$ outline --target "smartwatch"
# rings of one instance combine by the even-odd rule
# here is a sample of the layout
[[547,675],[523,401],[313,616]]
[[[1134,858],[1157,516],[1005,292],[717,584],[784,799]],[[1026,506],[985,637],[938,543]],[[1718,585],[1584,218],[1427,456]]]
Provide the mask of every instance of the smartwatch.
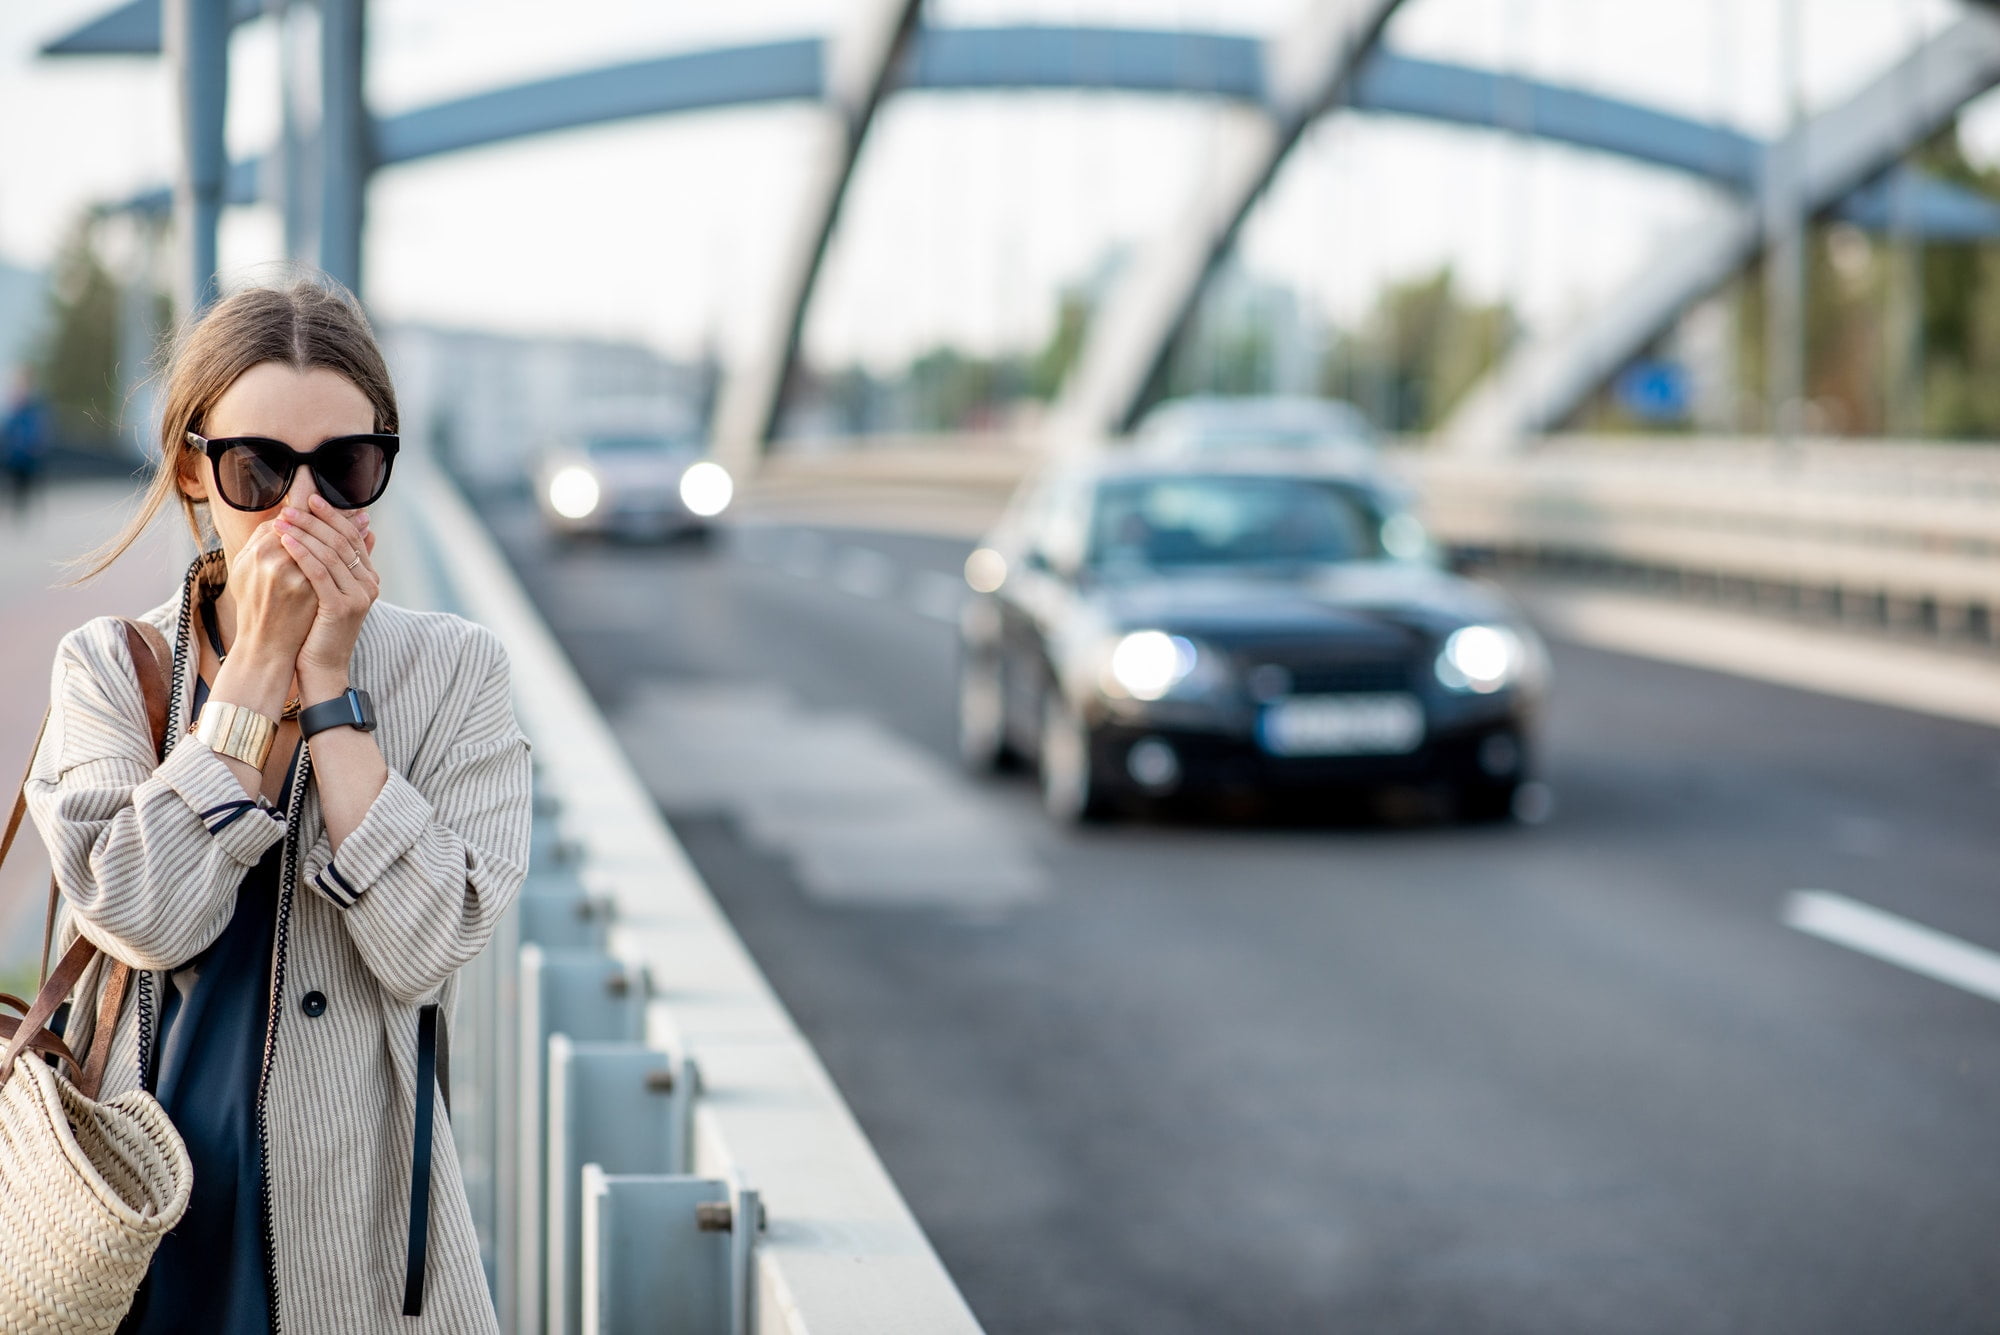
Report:
[[305,708],[298,716],[301,736],[307,738],[333,727],[350,726],[364,732],[373,732],[376,727],[376,720],[368,693],[351,686],[338,697]]

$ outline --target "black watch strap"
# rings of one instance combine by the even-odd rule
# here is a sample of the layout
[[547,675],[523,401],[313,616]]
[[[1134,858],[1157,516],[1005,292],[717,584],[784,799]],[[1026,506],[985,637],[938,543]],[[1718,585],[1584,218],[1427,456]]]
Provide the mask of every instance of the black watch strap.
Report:
[[366,691],[350,687],[339,696],[303,709],[298,716],[301,736],[309,738],[319,732],[339,726],[352,726],[364,732],[371,732],[377,727],[372,705]]

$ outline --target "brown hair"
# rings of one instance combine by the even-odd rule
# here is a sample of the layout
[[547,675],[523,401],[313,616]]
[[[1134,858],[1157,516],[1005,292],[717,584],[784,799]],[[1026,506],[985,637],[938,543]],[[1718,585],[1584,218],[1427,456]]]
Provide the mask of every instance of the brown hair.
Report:
[[248,286],[221,300],[179,331],[158,377],[164,388],[157,456],[151,481],[132,517],[116,536],[75,563],[87,567],[73,582],[82,582],[102,572],[138,539],[170,497],[179,501],[198,550],[212,547],[212,528],[205,522],[207,502],[188,497],[177,485],[192,456],[184,440],[242,374],[257,365],[274,361],[299,371],[327,368],[348,380],[369,399],[375,411],[374,431],[392,433],[398,431],[398,410],[389,372],[370,325],[357,299],[331,277],[315,274],[276,285]]

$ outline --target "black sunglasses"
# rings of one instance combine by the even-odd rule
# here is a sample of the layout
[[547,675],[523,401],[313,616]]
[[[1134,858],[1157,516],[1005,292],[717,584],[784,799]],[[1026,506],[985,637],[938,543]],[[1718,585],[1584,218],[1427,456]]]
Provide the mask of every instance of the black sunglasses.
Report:
[[261,437],[206,439],[190,429],[185,436],[190,447],[202,451],[213,463],[217,487],[224,502],[237,510],[260,511],[275,507],[287,493],[299,467],[310,468],[319,493],[335,508],[350,510],[373,504],[386,489],[400,437],[392,434],[363,434],[332,438],[309,452],[299,452],[280,441]]

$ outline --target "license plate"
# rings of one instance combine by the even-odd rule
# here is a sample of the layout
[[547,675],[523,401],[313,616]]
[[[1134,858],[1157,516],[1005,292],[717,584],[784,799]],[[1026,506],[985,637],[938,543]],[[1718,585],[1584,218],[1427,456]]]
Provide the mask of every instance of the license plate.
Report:
[[1424,716],[1419,700],[1406,692],[1292,697],[1267,706],[1258,722],[1258,740],[1264,751],[1276,755],[1386,755],[1411,753],[1423,742]]

